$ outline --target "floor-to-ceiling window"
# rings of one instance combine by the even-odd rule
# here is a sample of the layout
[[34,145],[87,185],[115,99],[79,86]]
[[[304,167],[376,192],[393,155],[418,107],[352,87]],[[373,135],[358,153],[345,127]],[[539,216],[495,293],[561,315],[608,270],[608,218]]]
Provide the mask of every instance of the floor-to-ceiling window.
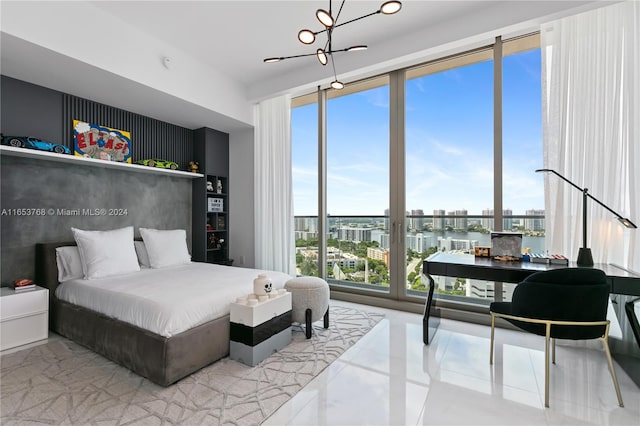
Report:
[[[493,204],[493,145],[494,141],[493,122],[493,89],[494,73],[491,47],[478,51],[413,68],[407,71],[405,84],[406,146],[406,204],[408,229],[406,233],[407,261],[407,293],[415,295],[426,290],[420,271],[423,259],[436,251],[455,251],[467,253],[487,237],[480,220],[469,215],[479,215]],[[451,277],[436,277],[436,290],[439,294],[462,298],[474,297],[477,293],[468,280]]]
[[[316,152],[322,140],[314,131],[322,133],[326,124],[326,160],[315,157],[316,165],[326,167],[326,242],[324,249],[326,268],[325,278],[340,291],[363,292],[381,292],[380,296],[415,301],[426,295],[421,273],[422,260],[436,251],[472,253],[475,246],[490,246],[491,231],[514,231],[523,233],[524,247],[536,252],[544,249],[543,180],[533,172],[542,165],[540,62],[539,37],[535,35],[505,41],[420,65],[349,85],[342,91],[326,90],[326,121],[310,123],[312,115],[319,117],[317,102],[311,115],[304,112],[312,104],[294,101],[292,116],[294,161],[294,181],[304,159],[297,159],[295,152]],[[485,305],[494,300],[509,300],[512,289],[503,284],[442,277],[436,279],[439,298]],[[295,205],[298,248],[311,246],[300,240],[308,215]],[[309,148],[297,135],[311,133],[316,144]],[[301,204],[304,194],[294,183],[295,201]],[[298,254],[299,274],[309,256]],[[312,131],[299,129],[306,126]]]
[[[533,253],[545,254],[544,185],[544,175],[534,171],[543,167],[542,122],[541,55],[539,37],[536,35],[505,42],[503,47],[502,96],[503,196],[504,212],[503,216],[504,230],[523,233],[523,250]],[[503,300],[510,300],[516,284],[502,283]]]
[[327,192],[327,244],[326,248],[327,278],[331,283],[386,292],[389,286],[388,234],[389,191],[389,89],[387,76],[350,85],[344,90],[330,92],[327,104],[327,140],[326,144]]
[[317,97],[312,95],[294,99],[291,114],[292,166],[292,176],[295,223],[296,259],[297,275],[318,276],[318,133],[318,108]]

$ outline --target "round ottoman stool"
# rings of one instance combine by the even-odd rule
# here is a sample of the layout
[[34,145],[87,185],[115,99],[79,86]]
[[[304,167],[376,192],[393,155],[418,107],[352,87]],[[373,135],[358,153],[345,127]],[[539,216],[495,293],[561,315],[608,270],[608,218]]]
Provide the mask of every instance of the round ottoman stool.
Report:
[[317,277],[305,276],[293,278],[287,281],[284,286],[292,295],[292,322],[305,323],[306,338],[310,338],[312,331],[312,323],[319,320],[324,317],[324,328],[329,328],[329,287],[325,280]]

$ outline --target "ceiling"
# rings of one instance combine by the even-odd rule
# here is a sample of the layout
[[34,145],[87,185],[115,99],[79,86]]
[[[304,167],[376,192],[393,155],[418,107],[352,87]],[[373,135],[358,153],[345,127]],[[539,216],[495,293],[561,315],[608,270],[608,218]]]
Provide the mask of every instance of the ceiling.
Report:
[[[314,56],[269,64],[262,62],[265,57],[311,54],[327,40],[321,34],[313,45],[305,46],[297,40],[297,32],[304,27],[316,31],[322,28],[314,15],[317,8],[329,9],[329,0],[263,1],[166,1],[103,1],[85,2],[104,13],[91,25],[103,36],[121,28],[135,28],[156,41],[150,49],[166,45],[167,51],[180,52],[177,59],[162,51],[156,52],[178,61],[187,55],[205,68],[216,70],[245,90],[242,96],[249,108],[252,103],[283,93],[298,94],[311,91],[318,85],[326,87],[333,78],[331,66],[322,67]],[[429,55],[443,55],[443,46],[456,50],[473,47],[473,43],[489,43],[495,35],[507,36],[538,28],[540,22],[602,5],[607,2],[575,0],[456,1],[403,0],[402,11],[390,16],[379,14],[335,29],[333,35],[334,50],[365,43],[369,50],[336,54],[335,63],[339,79],[347,82],[429,59]],[[60,59],[60,72],[52,74],[56,60],[50,52],[39,52],[3,33],[3,73],[51,88],[124,108],[129,104],[132,111],[166,120],[167,111],[171,111],[171,122],[193,128],[197,123],[227,131],[248,125],[225,119],[224,114],[190,101],[163,94],[161,89],[148,87],[145,81],[125,81],[120,86],[131,88],[120,94],[119,105],[111,104],[113,94],[110,85],[118,84],[114,75],[86,64],[77,65],[80,71],[72,72],[68,57]],[[345,2],[338,23],[376,11],[384,1],[349,0]],[[37,65],[38,56],[49,55],[46,68]],[[90,83],[99,79],[110,82],[101,88]],[[24,55],[21,67],[9,56]],[[332,1],[334,16],[342,1]],[[3,23],[12,18],[3,12]],[[92,31],[87,31],[82,37],[92,37]],[[157,105],[164,105],[164,112],[158,109]]]
[[[263,62],[264,57],[287,56],[312,53],[326,42],[326,36],[320,34],[313,45],[305,46],[297,40],[297,32],[305,27],[317,32],[323,28],[314,15],[317,8],[332,9],[334,17],[343,2],[339,0],[257,1],[236,0],[232,1],[105,1],[92,2],[99,8],[168,44],[187,53],[238,81],[247,88],[249,98],[261,98],[272,94],[251,89],[281,80],[303,85],[306,80],[298,78],[304,73],[312,87],[321,79],[326,83],[332,80],[331,64],[323,68],[314,56],[291,59],[282,62],[267,64]],[[432,0],[404,0],[402,11],[393,15],[378,14],[335,29],[333,35],[334,50],[365,43],[370,48],[366,51],[336,54],[335,62],[338,73],[350,72],[386,60],[421,51],[433,45],[433,32],[445,33],[456,27],[481,28],[481,23],[496,21],[497,16],[502,17],[507,27],[514,19],[525,20],[554,14],[596,2],[571,0],[536,1]],[[378,10],[383,1],[348,0],[344,3],[338,23],[362,16]]]
[[[326,41],[326,36],[320,35],[312,46],[305,46],[297,40],[297,31],[307,28],[317,31],[323,28],[314,16],[317,8],[329,9],[329,1],[241,1],[166,1],[154,2],[152,12],[149,1],[106,2],[93,2],[96,6],[152,35],[156,38],[184,51],[249,87],[261,81],[270,80],[279,75],[294,72],[302,66],[309,64],[320,66],[315,57],[299,58],[272,64],[264,64],[263,58],[312,53]],[[353,45],[368,44],[372,50],[385,41],[453,18],[458,15],[471,13],[488,8],[500,2],[496,1],[405,1],[403,9],[395,15],[376,15],[336,29],[333,34],[334,48],[339,49]],[[346,21],[378,10],[383,1],[363,1],[351,0],[345,2],[338,23]],[[334,16],[341,2],[333,0],[332,8]],[[351,52],[350,55],[366,56],[367,52]],[[340,70],[340,56],[335,59]],[[325,73],[330,76],[331,72],[328,66]]]

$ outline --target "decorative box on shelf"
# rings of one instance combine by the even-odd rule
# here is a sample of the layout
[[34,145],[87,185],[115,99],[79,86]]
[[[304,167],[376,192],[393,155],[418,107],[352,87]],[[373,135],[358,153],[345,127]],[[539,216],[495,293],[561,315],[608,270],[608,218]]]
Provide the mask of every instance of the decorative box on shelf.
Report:
[[274,290],[271,294],[261,296],[251,295],[239,299],[230,305],[230,358],[253,367],[273,353],[285,347],[290,343],[292,334],[292,318],[291,314],[292,304],[292,295],[284,289]]

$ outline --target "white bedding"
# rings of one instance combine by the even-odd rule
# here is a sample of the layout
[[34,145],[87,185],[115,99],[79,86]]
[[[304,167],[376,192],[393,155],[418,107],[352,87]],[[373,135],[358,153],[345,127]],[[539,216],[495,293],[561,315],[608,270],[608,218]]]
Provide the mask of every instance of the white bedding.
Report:
[[279,272],[224,266],[207,263],[191,262],[193,263],[158,269],[143,269],[137,272],[119,276],[88,280],[81,279],[71,280],[59,285],[55,295],[60,299],[104,314],[163,336],[169,337],[209,321],[222,317],[230,312],[230,305],[236,298],[253,292],[253,280],[261,273],[265,273],[272,279],[274,288],[282,288],[290,276]]

